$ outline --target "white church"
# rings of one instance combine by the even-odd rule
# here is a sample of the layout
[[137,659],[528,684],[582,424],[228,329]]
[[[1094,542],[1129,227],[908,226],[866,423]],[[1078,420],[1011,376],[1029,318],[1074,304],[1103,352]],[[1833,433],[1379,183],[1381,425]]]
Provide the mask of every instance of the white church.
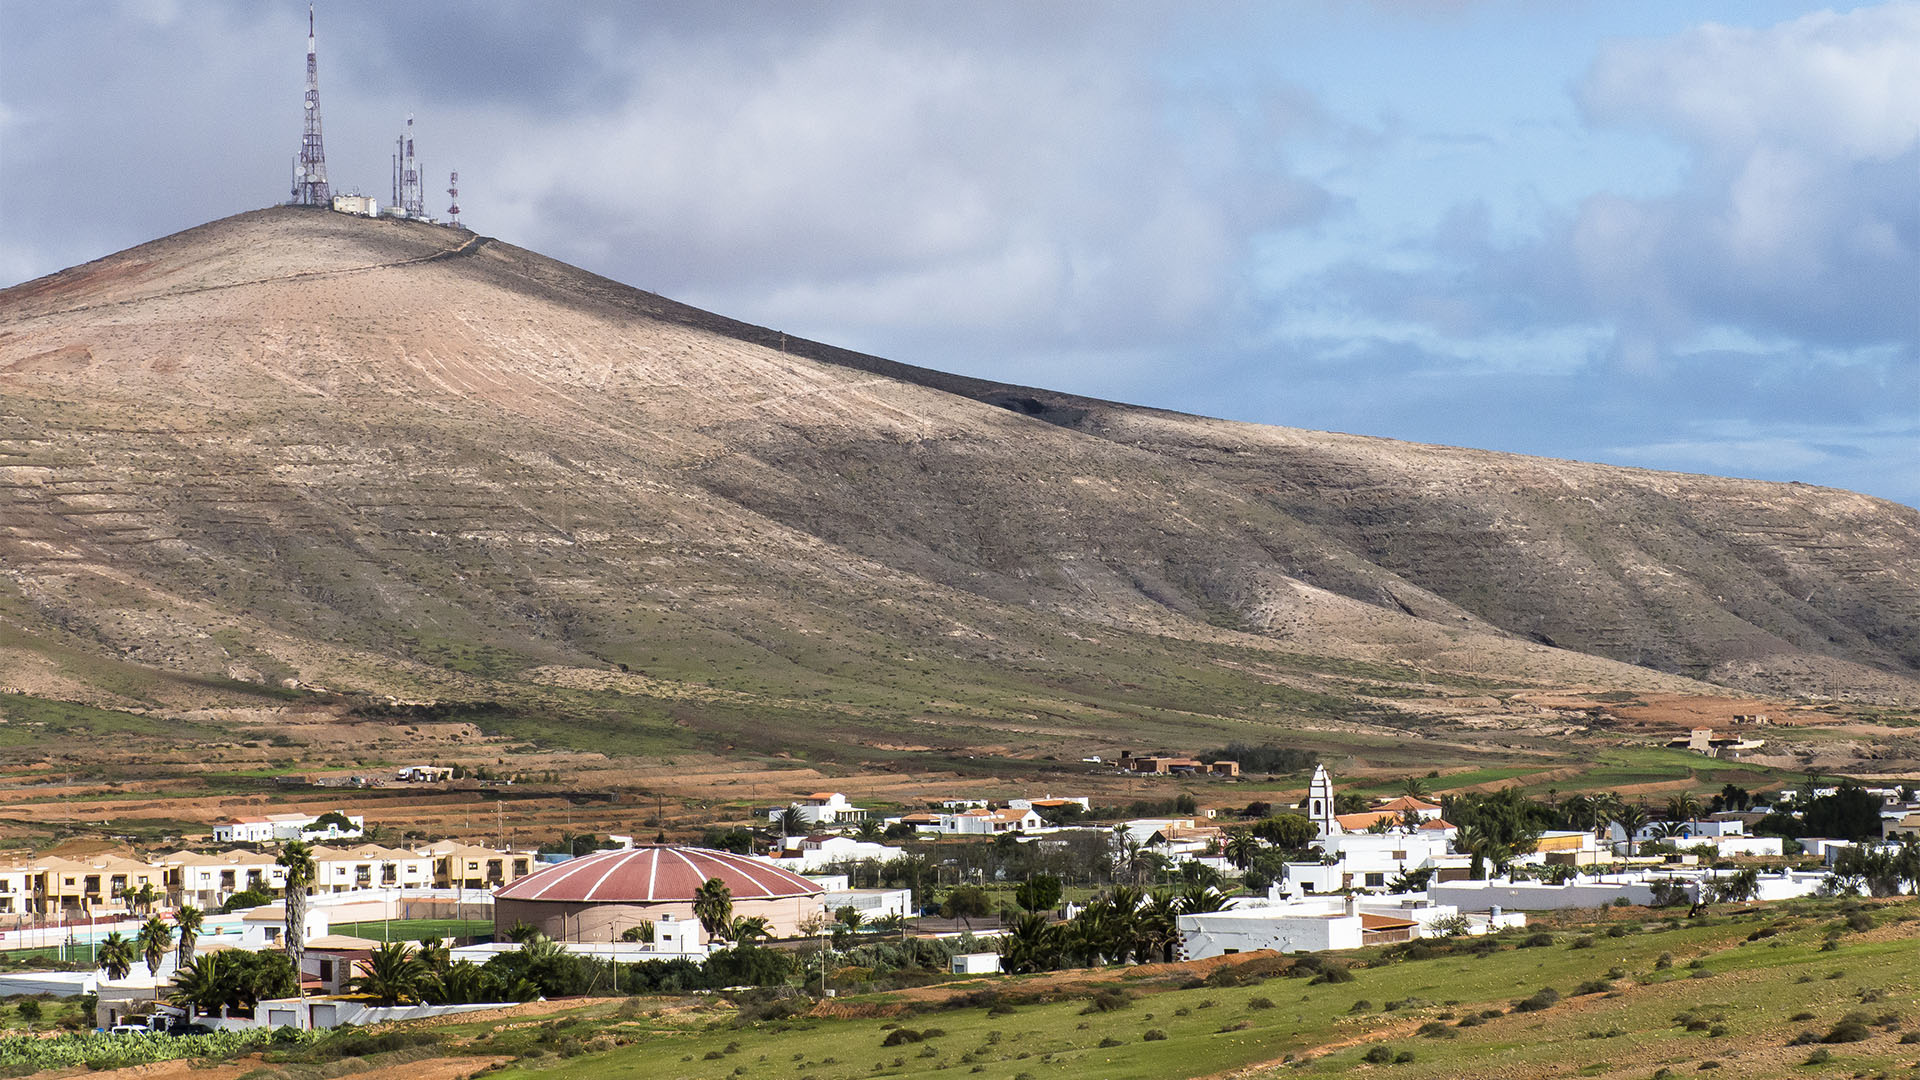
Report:
[[1431,867],[1438,876],[1467,875],[1471,858],[1449,851],[1458,829],[1441,818],[1441,807],[1406,795],[1360,813],[1335,814],[1335,795],[1331,777],[1324,765],[1317,766],[1310,782],[1307,801],[1308,816],[1318,828],[1318,845],[1325,855],[1319,862],[1289,863],[1269,894],[1275,899],[1347,890],[1387,891],[1397,876]]

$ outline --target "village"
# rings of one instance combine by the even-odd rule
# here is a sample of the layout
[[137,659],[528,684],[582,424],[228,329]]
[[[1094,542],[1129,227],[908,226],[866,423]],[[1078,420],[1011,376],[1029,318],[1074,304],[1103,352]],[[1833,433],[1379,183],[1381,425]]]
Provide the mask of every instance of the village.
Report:
[[[1697,911],[1711,904],[1761,904],[1815,895],[1891,895],[1920,888],[1920,801],[1913,787],[1809,786],[1756,795],[1730,786],[1705,803],[1688,793],[1657,807],[1591,794],[1545,805],[1509,790],[1431,794],[1428,781],[1407,777],[1398,796],[1368,799],[1344,792],[1320,764],[1296,806],[1220,804],[1230,785],[1179,793],[1160,815],[1123,816],[1080,795],[939,800],[921,810],[879,814],[834,791],[806,792],[688,842],[610,834],[565,849],[501,847],[448,838],[408,847],[366,842],[367,819],[356,807],[219,822],[203,841],[174,850],[24,858],[0,864],[0,952],[57,961],[53,968],[0,971],[0,995],[47,995],[89,1002],[98,1029],[132,1034],[281,1027],[310,1030],[466,1011],[537,996],[714,985],[826,985],[834,967],[881,954],[928,977],[1021,974],[1099,964],[1192,961],[1250,953],[1335,954],[1377,946],[1520,931],[1530,913],[1629,906]],[[1131,775],[1233,777],[1237,763],[1124,753],[1114,767]],[[398,774],[406,783],[446,783],[445,772],[419,765]]]

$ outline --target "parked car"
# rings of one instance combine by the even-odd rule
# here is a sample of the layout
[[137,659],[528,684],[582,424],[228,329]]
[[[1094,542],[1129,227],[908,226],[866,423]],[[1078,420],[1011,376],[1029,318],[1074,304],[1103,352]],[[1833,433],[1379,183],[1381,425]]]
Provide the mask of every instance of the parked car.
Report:
[[190,1023],[180,1019],[176,1019],[166,1028],[165,1033],[171,1036],[200,1035],[215,1033],[215,1029],[206,1025],[198,1023]]
[[109,1029],[109,1034],[118,1035],[144,1035],[153,1034],[153,1030],[144,1024],[123,1023],[115,1025]]

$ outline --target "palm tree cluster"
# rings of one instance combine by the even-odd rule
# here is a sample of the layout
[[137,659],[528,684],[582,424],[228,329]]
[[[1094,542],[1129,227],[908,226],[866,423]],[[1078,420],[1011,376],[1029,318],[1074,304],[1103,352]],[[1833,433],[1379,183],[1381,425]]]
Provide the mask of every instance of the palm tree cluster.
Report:
[[[515,964],[483,967],[466,961],[451,962],[450,951],[439,939],[425,939],[416,947],[400,941],[377,946],[348,985],[351,992],[371,998],[376,1005],[391,1006],[415,1003],[454,1004],[527,1000],[539,996],[542,988],[526,974],[569,960],[587,962],[585,958],[569,957],[552,941],[536,934],[522,949]],[[170,1000],[199,1014],[212,1014],[224,1009],[251,1010],[261,998],[288,996],[297,990],[290,961],[284,953],[226,950],[191,959],[176,972]]]
[[1026,912],[1013,918],[1000,945],[1003,969],[1017,974],[1051,970],[1070,965],[1095,966],[1107,963],[1144,963],[1170,961],[1177,941],[1176,920],[1179,915],[1221,910],[1227,902],[1226,896],[1211,886],[1195,884],[1177,892],[1165,889],[1148,892],[1133,886],[1116,886],[1084,907],[1071,921],[1053,923],[1043,911]]
[[1534,851],[1542,832],[1552,823],[1554,811],[1522,796],[1517,788],[1508,787],[1489,794],[1469,793],[1445,796],[1442,817],[1459,828],[1453,843],[1457,850],[1472,856],[1471,876],[1476,879],[1485,878],[1490,867],[1494,873],[1504,873],[1516,857]]
[[256,952],[240,949],[227,949],[191,958],[175,972],[169,1000],[196,1015],[208,1015],[237,1011],[250,1013],[262,999],[285,997],[298,993],[299,983],[290,960],[284,953],[269,951]]

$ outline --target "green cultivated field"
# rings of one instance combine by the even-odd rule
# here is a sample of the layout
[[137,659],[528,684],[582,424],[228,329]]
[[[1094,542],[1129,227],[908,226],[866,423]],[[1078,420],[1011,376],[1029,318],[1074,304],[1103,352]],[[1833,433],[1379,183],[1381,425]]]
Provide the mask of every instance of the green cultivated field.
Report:
[[[1123,969],[1085,975],[1133,995],[1123,1007],[1103,1013],[1086,1005],[1094,987],[1082,984],[1067,1000],[1015,1005],[1013,1012],[990,1017],[983,1003],[859,1019],[799,1019],[736,1026],[722,1015],[655,1014],[667,999],[640,999],[620,1010],[600,1005],[546,1027],[485,1034],[470,1050],[524,1055],[498,1075],[536,1077],[813,1077],[818,1080],[888,1077],[978,1076],[992,1079],[1196,1077],[1256,1065],[1253,1075],[1373,1075],[1397,1077],[1652,1077],[1658,1070],[1725,1077],[1912,1075],[1920,1043],[1900,1044],[1902,1033],[1920,1030],[1920,902],[1868,907],[1876,926],[1864,933],[1850,927],[1835,902],[1805,903],[1718,919],[1650,921],[1646,911],[1556,932],[1550,944],[1518,948],[1528,935],[1507,935],[1499,951],[1398,960],[1378,949],[1357,956],[1353,982],[1310,985],[1306,979],[1274,977],[1249,985],[1171,989],[1166,975],[1129,979]],[[1852,1012],[1865,1024],[1863,1041],[1788,1046],[1801,1031],[1825,1037]],[[1043,992],[1048,976],[976,981],[966,987],[1004,989],[1011,1000]],[[1544,988],[1557,990],[1561,1000],[1539,1011],[1512,1011],[1512,1005]],[[936,1035],[890,1047],[882,1044],[896,1027]],[[1382,1047],[1412,1060],[1374,1065],[1364,1058]],[[886,1007],[881,995],[842,1003]],[[1818,1050],[1832,1058],[1823,1065],[1802,1066]]]

